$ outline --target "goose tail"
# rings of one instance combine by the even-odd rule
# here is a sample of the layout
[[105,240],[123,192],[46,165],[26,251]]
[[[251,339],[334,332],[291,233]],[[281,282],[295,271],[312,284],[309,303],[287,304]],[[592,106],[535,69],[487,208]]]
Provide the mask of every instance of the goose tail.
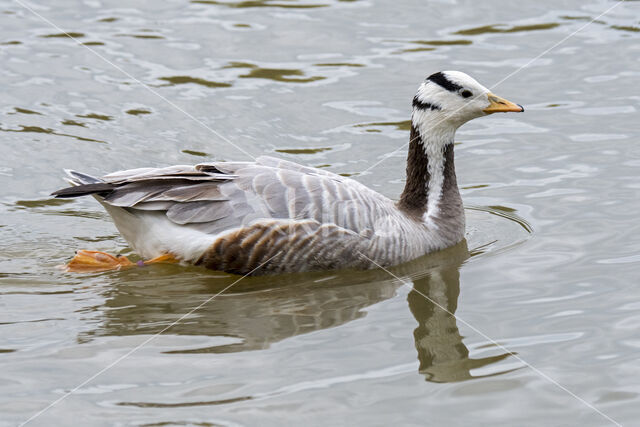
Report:
[[67,198],[78,197],[88,195],[101,195],[112,191],[114,187],[113,185],[93,176],[79,172],[67,169],[65,169],[66,176],[65,180],[73,186],[64,188],[51,193],[51,195],[57,198]]

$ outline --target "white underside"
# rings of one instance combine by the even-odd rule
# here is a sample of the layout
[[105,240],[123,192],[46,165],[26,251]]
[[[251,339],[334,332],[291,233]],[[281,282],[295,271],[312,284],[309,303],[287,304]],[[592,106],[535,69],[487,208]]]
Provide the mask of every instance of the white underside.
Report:
[[137,211],[135,215],[122,208],[102,203],[105,208],[112,218],[117,228],[124,238],[141,257],[149,259],[168,253],[183,261],[194,262],[212,245],[217,236],[206,234],[188,227],[175,224],[167,218],[164,212],[144,211]]

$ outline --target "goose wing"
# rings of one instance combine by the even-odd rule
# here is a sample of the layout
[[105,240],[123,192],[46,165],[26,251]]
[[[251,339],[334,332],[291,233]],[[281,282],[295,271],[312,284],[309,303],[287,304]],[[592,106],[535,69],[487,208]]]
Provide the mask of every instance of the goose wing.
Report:
[[393,211],[393,202],[354,180],[329,172],[270,157],[259,157],[256,162],[224,162],[204,163],[193,166],[180,165],[163,168],[145,168],[115,172],[104,177],[98,182],[87,183],[82,174],[69,172],[73,182],[80,185],[54,193],[61,198],[90,194],[98,195],[103,203],[132,210],[164,212],[173,223],[192,227],[212,235],[233,228],[245,226],[258,220],[273,219],[296,220],[314,220],[321,224],[329,223],[361,234],[374,229],[377,218]]

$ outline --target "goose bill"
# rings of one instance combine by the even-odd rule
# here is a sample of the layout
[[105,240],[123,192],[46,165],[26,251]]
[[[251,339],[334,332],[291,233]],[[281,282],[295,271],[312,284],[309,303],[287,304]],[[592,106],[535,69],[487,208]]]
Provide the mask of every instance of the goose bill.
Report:
[[524,108],[519,105],[490,93],[487,96],[490,104],[487,108],[483,110],[485,113],[490,114],[498,112],[523,112]]

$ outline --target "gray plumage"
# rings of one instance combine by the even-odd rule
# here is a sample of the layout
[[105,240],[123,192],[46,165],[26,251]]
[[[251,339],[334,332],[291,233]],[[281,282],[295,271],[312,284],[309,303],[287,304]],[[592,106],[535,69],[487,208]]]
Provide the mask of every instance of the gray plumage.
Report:
[[[71,181],[79,186],[53,193],[62,198],[77,189],[77,194],[87,194],[83,187],[99,184],[94,194],[108,209],[125,238],[132,233],[121,220],[131,220],[130,216],[120,217],[115,208],[119,208],[144,221],[157,221],[160,215],[176,225],[190,229],[211,237],[211,242],[197,259],[183,256],[179,248],[166,245],[156,248],[133,243],[134,249],[149,258],[167,251],[194,264],[203,264],[210,268],[240,273],[246,273],[273,257],[260,271],[300,271],[333,268],[368,268],[375,266],[367,258],[387,266],[411,259],[446,245],[429,235],[423,224],[397,208],[395,202],[350,178],[270,157],[259,157],[256,162],[214,163],[166,168],[123,171],[105,176],[99,182],[70,172]],[[457,233],[452,240],[459,241],[461,236]]]

